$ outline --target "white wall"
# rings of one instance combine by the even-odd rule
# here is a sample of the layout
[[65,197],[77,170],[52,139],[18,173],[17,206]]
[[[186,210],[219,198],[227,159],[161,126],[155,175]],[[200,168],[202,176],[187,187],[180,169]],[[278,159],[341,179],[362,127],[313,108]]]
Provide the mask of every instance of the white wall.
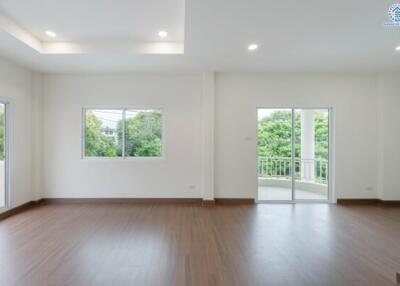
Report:
[[[204,86],[201,75],[45,75],[35,74],[24,68],[0,59],[0,97],[10,101],[12,114],[11,161],[11,208],[41,197],[203,197],[201,187],[205,185],[204,180],[214,179],[215,197],[254,197],[257,185],[256,172],[256,107],[335,107],[336,183],[337,198],[381,198],[387,200],[400,200],[397,178],[398,163],[400,159],[400,135],[397,117],[400,112],[400,74],[365,75],[343,74],[239,74],[218,73],[215,79],[215,127],[204,123]],[[81,160],[81,107],[86,106],[165,106],[167,158],[163,161],[147,162],[89,162]],[[202,156],[208,156],[202,151],[215,149],[215,176],[202,176]],[[203,140],[202,134],[215,134],[215,146],[201,146],[211,140]],[[203,130],[209,127],[216,130]]]
[[377,79],[376,75],[328,74],[324,75],[302,74],[218,74],[216,84],[216,136],[215,197],[255,197],[257,186],[256,151],[256,137],[257,107],[333,107],[335,112],[336,180],[336,194],[338,198],[377,198],[377,118],[378,114],[377,105]]
[[[400,159],[400,138],[396,129],[396,115],[400,105],[400,99],[395,95],[400,81],[395,75],[378,76],[374,74],[251,74],[217,73],[215,80],[215,126],[205,125],[204,111],[204,99],[205,89],[200,75],[46,75],[43,79],[43,102],[40,107],[43,118],[43,166],[42,170],[44,197],[207,197],[211,195],[201,188],[214,179],[214,197],[241,198],[255,198],[257,186],[256,167],[256,107],[333,107],[335,123],[335,189],[337,198],[369,198],[400,199],[396,179],[396,164]],[[81,107],[94,107],[147,106],[164,106],[166,119],[166,135],[167,157],[165,161],[147,162],[90,162],[81,160]],[[207,154],[213,150],[215,154],[214,176],[203,176],[204,160],[212,162]],[[203,135],[215,134],[215,146],[205,146],[201,144],[212,144],[212,140],[204,140]]]
[[[70,197],[191,197],[196,198],[201,197],[200,188],[201,172],[201,112],[200,108],[202,79],[199,75],[47,75],[44,79],[43,117],[44,123],[43,185],[45,190],[44,197]],[[166,159],[162,161],[89,161],[81,160],[81,121],[82,107],[133,107],[158,106],[164,107],[165,125]]]
[[387,200],[400,200],[399,168],[400,156],[400,122],[399,118],[400,112],[400,74],[382,74],[379,78],[379,138],[379,171],[378,175],[380,188],[380,198]]
[[32,117],[31,106],[32,76],[31,72],[12,63],[0,59],[0,98],[10,102],[11,122],[11,129],[12,131],[10,140],[11,152],[10,156],[11,166],[11,191],[10,206],[15,207],[34,199],[32,187],[32,174],[31,161],[32,157],[31,146],[31,121]]

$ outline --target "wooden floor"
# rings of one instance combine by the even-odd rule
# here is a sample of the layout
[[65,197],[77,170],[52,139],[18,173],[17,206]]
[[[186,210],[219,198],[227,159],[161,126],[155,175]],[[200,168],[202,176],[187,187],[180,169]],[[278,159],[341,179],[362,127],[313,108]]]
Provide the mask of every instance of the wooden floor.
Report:
[[372,285],[376,286],[395,285],[395,273],[400,270],[400,208],[368,206],[290,205],[253,205],[204,207],[194,204],[159,205],[145,204],[53,204],[35,208],[0,222],[0,285],[58,285],[140,285],[203,285],[320,285]]

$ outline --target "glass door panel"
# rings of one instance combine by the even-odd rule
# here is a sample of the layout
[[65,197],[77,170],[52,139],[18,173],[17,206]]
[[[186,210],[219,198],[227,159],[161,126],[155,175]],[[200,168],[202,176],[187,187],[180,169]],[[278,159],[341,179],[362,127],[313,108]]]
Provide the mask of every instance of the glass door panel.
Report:
[[293,199],[292,182],[292,109],[260,109],[258,111],[258,144],[257,148],[258,158],[258,200],[263,201],[290,201]]
[[6,202],[6,105],[2,103],[0,103],[0,208],[3,208],[7,206]]
[[294,114],[294,121],[295,147],[294,145],[295,154],[294,163],[295,167],[294,190],[294,199],[299,200],[328,200],[329,196],[328,194],[329,154],[329,109],[295,109]]

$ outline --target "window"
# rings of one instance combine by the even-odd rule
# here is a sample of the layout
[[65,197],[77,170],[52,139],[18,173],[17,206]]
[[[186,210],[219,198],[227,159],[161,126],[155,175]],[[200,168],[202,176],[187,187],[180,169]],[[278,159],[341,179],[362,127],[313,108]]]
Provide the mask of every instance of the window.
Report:
[[9,177],[8,166],[9,168],[8,160],[9,156],[8,145],[9,130],[8,129],[8,103],[0,102],[0,211],[8,207],[9,195]]
[[125,110],[125,156],[130,157],[161,157],[162,151],[162,144],[161,140],[162,136],[162,126],[161,122],[162,116],[160,110]]
[[84,157],[109,157],[124,158],[162,157],[163,153],[162,130],[162,113],[161,109],[84,109],[84,142],[83,146],[84,150]]

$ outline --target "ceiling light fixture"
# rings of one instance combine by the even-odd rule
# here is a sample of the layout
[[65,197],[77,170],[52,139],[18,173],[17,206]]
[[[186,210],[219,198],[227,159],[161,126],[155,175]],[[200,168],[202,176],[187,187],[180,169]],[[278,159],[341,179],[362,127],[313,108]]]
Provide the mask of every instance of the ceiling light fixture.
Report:
[[254,51],[258,49],[258,45],[254,43],[255,44],[251,44],[248,46],[248,50],[250,51]]
[[47,36],[55,38],[53,37],[56,37],[56,33],[55,33],[52,31],[49,30],[45,32]]
[[159,31],[158,33],[159,37],[163,38],[167,37],[168,33],[167,35],[167,32],[162,30],[163,31]]
[[400,51],[400,46],[397,46],[395,50],[398,51]]

